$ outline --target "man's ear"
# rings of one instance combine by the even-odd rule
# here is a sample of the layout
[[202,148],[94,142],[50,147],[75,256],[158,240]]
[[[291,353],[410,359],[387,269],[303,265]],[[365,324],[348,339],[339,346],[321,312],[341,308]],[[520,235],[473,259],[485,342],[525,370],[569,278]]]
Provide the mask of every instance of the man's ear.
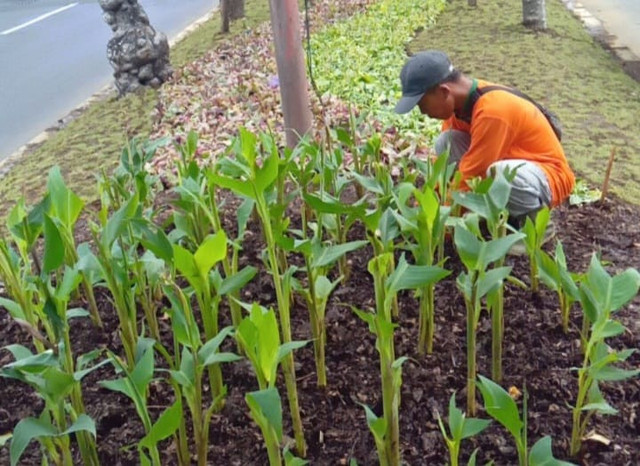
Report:
[[438,86],[439,89],[445,99],[450,95],[452,91],[450,87],[450,83],[443,83]]

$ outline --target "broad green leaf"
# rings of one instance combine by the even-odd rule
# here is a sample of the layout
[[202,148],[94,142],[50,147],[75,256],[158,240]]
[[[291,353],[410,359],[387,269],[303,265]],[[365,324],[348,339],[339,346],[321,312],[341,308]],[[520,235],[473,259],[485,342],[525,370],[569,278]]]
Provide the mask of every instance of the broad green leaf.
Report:
[[454,240],[458,254],[466,267],[471,270],[476,270],[479,257],[482,247],[482,242],[464,226],[456,225],[454,232]]
[[487,195],[490,201],[491,210],[494,215],[505,209],[509,199],[511,191],[511,185],[507,180],[502,172],[498,172],[492,182]]
[[250,198],[254,200],[256,199],[256,194],[252,185],[250,181],[239,180],[224,176],[214,174],[210,175],[212,180],[217,186],[228,189],[236,193],[245,197]]
[[199,280],[199,271],[193,256],[188,250],[179,245],[175,244],[173,246],[175,264],[177,269],[190,283],[194,288],[198,287],[198,289],[202,287]]
[[537,261],[539,277],[545,285],[554,291],[558,291],[561,285],[560,281],[560,277],[557,264],[554,261],[545,251],[540,250],[536,252],[535,260]]
[[550,216],[550,209],[546,206],[537,212],[535,220],[535,228],[538,238],[541,239],[543,238],[547,228],[549,222]]
[[511,273],[511,266],[507,266],[488,270],[477,283],[477,298],[483,298],[486,294],[500,286],[504,280]]
[[120,378],[122,379],[99,381],[99,385],[110,390],[120,392],[128,397],[133,400],[135,399],[135,395],[132,389],[131,384],[126,378]]
[[47,189],[49,193],[54,214],[58,217],[66,228],[71,229],[77,220],[85,204],[77,195],[67,188],[58,166],[54,166],[49,173],[47,184]]
[[56,435],[57,431],[49,422],[31,417],[27,417],[19,422],[14,429],[10,447],[10,458],[11,466],[15,466],[18,462],[28,444],[34,439],[38,437],[52,437]]
[[360,248],[368,244],[368,241],[355,241],[337,245],[322,247],[318,253],[314,254],[312,261],[311,267],[315,268],[327,266],[332,264],[341,257],[347,253]]
[[490,420],[470,418],[466,418],[464,421],[464,425],[461,438],[463,439],[468,438],[477,434],[483,431],[491,422]]
[[9,313],[13,319],[18,319],[26,321],[26,316],[25,316],[21,306],[16,302],[12,300],[2,297],[0,297],[0,306],[4,307]]
[[418,190],[414,190],[414,195],[420,207],[421,211],[425,218],[429,230],[432,231],[434,227],[434,224],[439,212],[440,204],[434,191],[426,185],[423,191]]
[[255,186],[256,192],[261,193],[265,191],[276,179],[278,175],[279,156],[276,150],[263,160],[263,166],[256,171],[255,178]]
[[241,270],[237,273],[229,277],[224,279],[220,287],[217,291],[219,295],[225,295],[239,290],[252,280],[257,273],[257,269],[252,266],[246,266]]
[[314,291],[315,289],[316,298],[322,301],[326,300],[330,295],[337,285],[339,284],[340,280],[338,279],[332,282],[324,275],[316,276]]
[[489,415],[495,419],[507,429],[511,433],[514,438],[519,439],[523,427],[523,423],[520,417],[516,403],[503,388],[494,382],[480,375],[479,376],[480,382],[477,384],[483,396],[485,409]]
[[440,267],[436,266],[425,266],[409,265],[403,255],[401,257],[398,265],[392,274],[387,278],[385,286],[393,293],[406,289],[416,289],[439,281],[450,274],[451,272]]
[[47,274],[58,269],[64,261],[65,247],[62,237],[57,227],[49,215],[44,215],[44,234],[45,240],[43,266],[43,272]]
[[465,420],[465,416],[461,409],[456,407],[455,400],[455,391],[450,398],[448,412],[448,422],[451,435],[453,439],[462,439],[463,429]]
[[198,353],[198,357],[201,361],[205,361],[213,357],[213,356],[218,350],[221,344],[224,340],[233,330],[233,326],[228,326],[219,331],[219,333],[208,341],[199,349]]
[[590,371],[592,376],[595,380],[602,381],[619,381],[634,377],[640,373],[640,369],[630,370],[623,369],[608,365],[608,366],[603,367],[596,371]]
[[385,435],[386,435],[387,425],[386,419],[383,417],[377,417],[375,414],[368,406],[363,404],[362,406],[365,410],[367,423],[371,431],[376,438],[377,442],[384,441]]
[[206,278],[213,265],[222,260],[227,254],[227,238],[225,232],[222,230],[208,237],[204,241],[198,248],[194,256],[194,260],[197,267],[202,278]]
[[182,416],[182,402],[179,396],[174,403],[161,414],[148,433],[139,443],[139,447],[151,448],[152,447],[162,440],[172,435],[179,427]]
[[638,293],[640,285],[640,273],[634,269],[628,269],[612,278],[611,289],[612,289],[611,298],[610,309],[612,312],[619,309],[633,299]]
[[212,353],[203,361],[200,363],[204,366],[208,366],[214,364],[220,364],[224,363],[233,362],[243,359],[242,357],[237,355],[233,353],[225,352],[220,353]]
[[489,264],[505,257],[507,253],[514,244],[524,238],[524,233],[514,233],[501,238],[495,239],[484,243],[482,250],[482,258],[480,266],[484,270]]
[[142,357],[137,362],[130,376],[132,382],[140,393],[144,394],[146,392],[146,388],[152,379],[154,371],[154,350],[152,346],[144,352]]
[[278,353],[278,362],[282,361],[288,354],[297,349],[304,347],[309,341],[294,341],[285,343],[280,346]]
[[550,436],[545,436],[540,439],[534,444],[529,453],[529,466],[572,466],[573,464],[555,459],[552,452],[552,441]]
[[[33,373],[39,372],[48,367],[56,366],[58,363],[57,355],[56,357],[50,349],[43,352],[33,355],[26,356],[4,366],[2,370],[13,369]],[[23,348],[19,345],[10,345],[5,347],[14,354],[14,358],[19,353],[21,357],[25,355]]]
[[284,453],[285,466],[303,466],[309,463],[309,461],[296,457],[286,446],[283,453]]
[[486,219],[492,219],[492,210],[487,196],[472,192],[465,192],[455,191],[451,193],[454,201],[458,204]]
[[64,431],[61,435],[67,435],[71,433],[82,431],[88,432],[92,434],[95,439],[96,435],[95,423],[94,420],[85,414],[80,414],[76,420],[68,429]]
[[279,441],[282,437],[282,411],[281,400],[278,391],[274,386],[266,389],[247,393],[245,396],[246,401],[252,409],[254,409],[263,415],[275,432]]
[[102,231],[101,242],[104,248],[108,250],[117,238],[122,235],[124,229],[129,221],[134,217],[139,205],[139,200],[136,192],[131,198],[110,217]]

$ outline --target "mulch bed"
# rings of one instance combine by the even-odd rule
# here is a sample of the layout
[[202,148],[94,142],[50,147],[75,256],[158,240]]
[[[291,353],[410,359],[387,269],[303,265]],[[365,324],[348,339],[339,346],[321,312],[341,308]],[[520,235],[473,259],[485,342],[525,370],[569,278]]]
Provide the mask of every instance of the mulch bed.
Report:
[[[366,266],[372,251],[351,254],[353,273],[348,283],[335,290],[327,309],[327,345],[328,389],[316,388],[312,344],[295,353],[300,402],[311,465],[349,464],[351,457],[365,465],[377,464],[374,442],[366,423],[362,402],[381,414],[379,363],[374,337],[344,302],[364,309],[373,308],[373,283]],[[543,288],[539,296],[509,285],[505,293],[504,387],[527,387],[529,395],[529,438],[531,444],[544,435],[552,435],[555,456],[566,459],[571,428],[570,404],[574,401],[577,389],[575,372],[569,370],[581,363],[577,328],[580,324],[580,310],[574,307],[572,315],[573,329],[567,334],[562,333],[556,295]],[[399,295],[400,317],[396,337],[396,355],[411,358],[404,364],[400,428],[403,460],[409,465],[446,464],[449,456],[437,426],[437,413],[446,416],[449,397],[456,390],[458,407],[465,404],[465,306],[454,280],[462,268],[458,259],[452,256],[447,265],[454,273],[436,287],[437,329],[434,354],[422,358],[416,354],[418,302],[409,292]],[[584,271],[593,252],[598,252],[612,274],[640,264],[640,209],[612,198],[604,203],[555,209],[554,219],[572,271]],[[258,465],[269,464],[259,429],[250,419],[243,394],[258,388],[247,361],[222,367],[229,392],[224,410],[213,418],[210,434],[209,464],[232,465]],[[104,367],[89,375],[83,382],[84,399],[89,413],[96,421],[101,465],[138,465],[136,442],[145,434],[132,403],[126,397],[99,387],[96,381],[115,378],[112,367]],[[595,416],[589,427],[612,442],[608,445],[593,441],[585,442],[580,465],[640,465],[640,379],[604,384],[603,394],[620,413],[614,416]],[[116,318],[107,292],[99,288],[97,296],[106,328],[97,331],[87,319],[74,319],[72,339],[74,352],[78,355],[100,346],[121,351]],[[34,392],[17,381],[0,378],[0,434],[11,431],[21,417],[37,415],[44,405]],[[477,447],[479,465],[493,459],[498,466],[518,464],[513,440],[495,421],[483,434],[463,442],[462,461]],[[610,342],[613,347],[639,348],[640,342],[639,298],[617,315],[630,331]],[[245,301],[257,300],[266,305],[276,302],[269,275],[261,273],[242,291]],[[490,375],[490,322],[486,314],[482,315],[478,337],[478,366],[480,374]],[[149,407],[154,419],[174,400],[170,386],[161,380],[152,384]],[[3,310],[0,314],[0,345],[30,342],[28,338]],[[310,339],[307,313],[302,301],[297,299],[292,311],[294,339]],[[262,246],[258,229],[253,225],[253,233],[245,240],[243,261],[259,266]],[[528,282],[527,258],[508,258],[516,276]],[[161,446],[164,464],[175,464],[175,447],[167,440]],[[38,450],[33,442],[20,464],[39,464]],[[279,385],[285,411],[285,432],[292,435],[283,383]],[[9,464],[8,447],[0,448],[0,464]],[[8,351],[0,351],[0,366],[12,361]],[[639,367],[640,356],[633,354],[626,366]],[[228,210],[225,224],[233,222],[233,212]],[[169,320],[164,320],[164,334],[168,336]],[[223,309],[223,325],[229,324],[227,314]]]

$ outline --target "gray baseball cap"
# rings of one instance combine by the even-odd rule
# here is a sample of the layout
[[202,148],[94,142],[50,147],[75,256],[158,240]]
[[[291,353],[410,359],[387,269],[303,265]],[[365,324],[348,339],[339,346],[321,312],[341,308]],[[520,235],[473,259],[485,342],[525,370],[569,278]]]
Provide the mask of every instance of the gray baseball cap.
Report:
[[440,83],[455,70],[447,55],[443,52],[435,50],[429,50],[427,51],[419,52],[409,58],[403,67],[400,74],[400,78],[402,86],[402,97],[395,107],[395,112],[400,114],[409,113],[420,100],[426,91]]

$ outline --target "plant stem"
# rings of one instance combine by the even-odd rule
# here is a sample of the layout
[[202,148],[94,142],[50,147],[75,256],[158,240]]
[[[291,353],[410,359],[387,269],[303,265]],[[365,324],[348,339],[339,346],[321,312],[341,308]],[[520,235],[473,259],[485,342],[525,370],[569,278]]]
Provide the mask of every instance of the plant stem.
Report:
[[[383,351],[381,354],[381,367],[383,394],[383,407],[384,417],[387,422],[387,431],[385,436],[386,442],[386,457],[390,466],[400,466],[399,427],[398,405],[394,380],[393,359],[389,360],[382,355]],[[393,351],[393,341],[391,341],[391,351]],[[394,358],[392,353],[391,358]]]
[[497,296],[495,305],[492,310],[491,314],[492,320],[492,378],[497,383],[501,383],[502,379],[502,347],[504,323],[503,312],[504,286],[502,283],[496,292]]
[[[269,260],[278,306],[283,344],[292,342],[289,307],[290,303],[286,297],[283,289],[275,240],[268,209],[263,193],[256,193],[258,212],[260,216],[267,245]],[[291,414],[297,453],[302,457],[306,457],[306,445],[298,401],[295,370],[293,354],[291,351],[282,361],[289,404]]]
[[434,285],[430,284],[422,289],[422,294],[420,302],[419,319],[419,333],[418,354],[423,355],[426,353],[431,354],[433,351],[433,342],[435,329],[434,306]]
[[561,311],[562,319],[562,326],[564,334],[568,333],[569,328],[570,310],[570,306],[566,295],[561,290],[558,291],[559,303]]
[[472,295],[469,299],[465,299],[467,314],[467,416],[475,416],[476,412],[476,312],[476,300],[477,287],[476,282],[476,272],[471,272],[472,288]]

